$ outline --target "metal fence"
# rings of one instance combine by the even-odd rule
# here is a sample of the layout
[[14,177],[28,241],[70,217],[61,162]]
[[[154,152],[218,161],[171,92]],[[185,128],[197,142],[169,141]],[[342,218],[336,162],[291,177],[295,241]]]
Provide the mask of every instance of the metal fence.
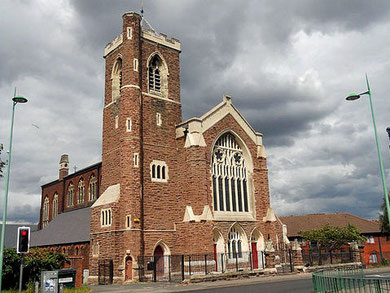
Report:
[[330,268],[314,272],[312,275],[313,284],[314,288],[314,292],[319,293],[344,292],[342,293],[357,292],[361,293],[369,292],[373,292],[377,293],[382,292],[390,292],[390,278],[382,278],[366,276],[364,274],[361,266],[347,266],[349,267]]
[[350,249],[346,250],[342,249],[338,251],[327,251],[316,248],[312,248],[308,251],[302,251],[302,256],[303,264],[307,266],[334,264],[349,263],[354,261],[353,257],[353,253]]
[[174,255],[152,256],[138,257],[139,271],[139,277],[140,281],[180,281],[193,276],[201,276],[220,273],[244,271],[253,271],[266,268],[264,251],[259,251],[254,255],[250,252],[246,252],[231,254],[219,253],[215,254],[189,255]]
[[112,284],[113,282],[113,260],[109,259],[105,259],[103,260],[99,260],[98,265],[98,283],[99,285],[103,285]]

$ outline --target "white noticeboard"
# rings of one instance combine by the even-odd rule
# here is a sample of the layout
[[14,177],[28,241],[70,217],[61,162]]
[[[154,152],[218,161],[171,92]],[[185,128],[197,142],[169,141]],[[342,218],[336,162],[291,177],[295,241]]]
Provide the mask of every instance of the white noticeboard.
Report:
[[68,277],[66,278],[60,278],[59,281],[60,285],[62,283],[68,283],[73,281],[73,278],[72,277]]

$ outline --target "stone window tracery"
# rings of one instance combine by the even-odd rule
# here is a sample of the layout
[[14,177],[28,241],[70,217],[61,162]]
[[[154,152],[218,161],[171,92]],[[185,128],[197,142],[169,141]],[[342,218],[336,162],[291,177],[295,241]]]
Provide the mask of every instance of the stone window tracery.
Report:
[[218,139],[214,147],[212,155],[212,187],[214,207],[214,211],[233,212],[249,212],[248,180],[246,163],[243,155],[243,151],[231,133],[226,133]]

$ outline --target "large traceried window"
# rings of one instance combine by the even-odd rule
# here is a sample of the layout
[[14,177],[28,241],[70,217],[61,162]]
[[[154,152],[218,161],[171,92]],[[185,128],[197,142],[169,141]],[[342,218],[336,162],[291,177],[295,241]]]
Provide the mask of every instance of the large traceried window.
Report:
[[49,198],[46,196],[44,200],[43,213],[43,227],[44,227],[48,224],[49,218]]
[[78,184],[78,204],[80,204],[84,203],[85,195],[85,187],[84,180],[81,178]]
[[247,168],[242,149],[241,148],[231,133],[226,133],[218,139],[214,147],[212,155],[212,191],[213,195],[214,211],[231,212],[242,213],[250,210]]
[[68,207],[72,207],[73,206],[74,198],[74,192],[73,185],[74,184],[70,183],[68,188],[67,197],[67,205]]
[[57,192],[54,196],[53,202],[52,204],[53,210],[52,215],[53,213],[53,220],[58,214],[58,196]]
[[92,201],[96,199],[97,189],[97,184],[96,177],[93,175],[92,175],[89,182],[89,201]]

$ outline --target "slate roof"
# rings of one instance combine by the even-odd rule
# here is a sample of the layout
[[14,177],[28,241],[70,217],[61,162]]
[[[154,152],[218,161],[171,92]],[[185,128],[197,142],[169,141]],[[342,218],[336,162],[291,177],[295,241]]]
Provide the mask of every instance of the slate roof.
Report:
[[351,224],[358,228],[362,234],[373,233],[379,233],[381,232],[379,223],[374,221],[369,220],[347,213],[324,213],[322,214],[313,214],[283,217],[279,217],[282,222],[287,225],[287,233],[288,237],[300,236],[298,234],[299,231],[308,231],[314,229],[318,229],[328,224],[328,225],[342,227]]
[[73,211],[65,212],[60,214],[45,227],[44,229],[31,233],[31,247],[73,243],[84,242],[90,242],[90,221],[91,211],[90,206],[86,208],[78,209]]
[[[36,231],[37,229],[37,225],[27,224],[6,224],[5,237],[4,247],[5,249],[12,248],[16,248],[17,240],[17,235],[18,227],[30,227],[30,231]],[[2,228],[2,224],[0,224],[0,232]]]

